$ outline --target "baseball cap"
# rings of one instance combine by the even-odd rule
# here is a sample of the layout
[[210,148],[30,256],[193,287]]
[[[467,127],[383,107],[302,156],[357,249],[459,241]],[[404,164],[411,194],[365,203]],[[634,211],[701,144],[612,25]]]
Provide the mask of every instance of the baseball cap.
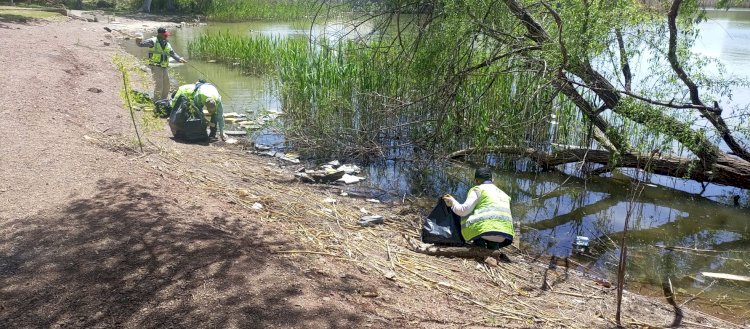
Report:
[[157,31],[157,33],[162,34],[165,36],[169,36],[171,34],[166,30],[167,29],[163,27],[159,27]]

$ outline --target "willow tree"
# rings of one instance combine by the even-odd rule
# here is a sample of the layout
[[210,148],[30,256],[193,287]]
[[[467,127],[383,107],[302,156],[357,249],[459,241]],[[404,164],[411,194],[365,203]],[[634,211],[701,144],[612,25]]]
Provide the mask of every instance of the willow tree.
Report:
[[[410,102],[399,99],[401,106],[427,102],[420,114],[429,117],[430,136],[436,140],[455,139],[470,133],[471,147],[453,155],[487,151],[522,154],[547,167],[578,161],[600,164],[592,173],[599,174],[621,167],[644,169],[654,173],[750,189],[750,159],[747,108],[731,108],[734,121],[728,120],[722,102],[731,96],[732,87],[747,82],[724,75],[719,63],[690,51],[704,15],[696,0],[648,1],[624,0],[572,0],[550,1],[500,0],[448,0],[402,1],[394,0],[378,3],[380,10],[372,11],[363,21],[375,22],[382,38],[377,45],[387,44],[412,71],[423,75],[413,75]],[[519,118],[535,125],[559,119],[561,130],[576,130],[581,137],[574,147],[543,148],[524,142],[529,136]],[[498,102],[493,110],[476,108],[487,99]],[[421,97],[412,96],[415,89],[422,93]],[[558,108],[570,108],[574,111],[559,112]],[[498,89],[499,80],[506,87]]]

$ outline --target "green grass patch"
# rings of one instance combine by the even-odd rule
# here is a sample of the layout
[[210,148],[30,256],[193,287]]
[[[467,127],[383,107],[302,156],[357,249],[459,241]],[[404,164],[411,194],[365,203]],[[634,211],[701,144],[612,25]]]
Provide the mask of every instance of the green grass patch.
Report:
[[7,6],[0,6],[0,21],[6,22],[23,23],[42,20],[47,21],[59,21],[64,20],[67,18],[59,12],[54,12],[61,10],[56,8],[30,8]]

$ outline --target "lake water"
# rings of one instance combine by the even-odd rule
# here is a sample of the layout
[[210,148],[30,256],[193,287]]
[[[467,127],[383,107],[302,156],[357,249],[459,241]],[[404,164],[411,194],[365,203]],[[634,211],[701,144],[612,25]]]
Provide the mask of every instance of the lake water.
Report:
[[[706,289],[691,305],[698,305],[735,318],[750,318],[750,285],[729,281],[718,281],[702,276],[700,272],[718,272],[750,276],[750,194],[744,190],[657,176],[639,177],[643,183],[634,183],[631,178],[642,174],[635,172],[618,172],[608,177],[582,178],[555,172],[536,172],[531,165],[522,161],[510,162],[504,164],[495,173],[495,182],[513,198],[512,209],[514,217],[522,226],[523,243],[542,255],[566,257],[573,253],[572,244],[577,235],[591,238],[591,253],[575,256],[582,269],[603,275],[611,275],[616,268],[619,249],[615,246],[622,233],[626,217],[630,219],[628,233],[630,287],[658,287],[665,275],[670,276],[681,301]],[[450,193],[462,200],[472,181],[473,168],[456,163],[424,160],[408,151],[394,151],[383,158],[363,166],[367,179],[362,185],[382,192],[378,197],[385,200],[420,198],[428,204],[439,195]],[[181,81],[191,82],[204,77],[219,86],[227,112],[247,112],[251,114],[267,111],[281,112],[280,103],[264,77],[249,76],[232,67],[197,60],[174,68]],[[745,64],[750,58],[750,11],[710,12],[710,20],[704,23],[695,51],[718,59],[736,76],[750,79],[750,66]],[[229,31],[249,35],[256,33],[279,36],[306,35],[312,30],[305,22],[255,22],[251,23],[213,24],[209,26],[174,29],[170,40],[178,53],[186,57],[188,42],[205,32]],[[724,104],[744,107],[750,104],[750,87],[734,89],[734,98]],[[319,26],[312,29],[314,35],[337,35],[346,29],[342,24],[333,24],[324,28]],[[259,143],[282,145],[283,135],[266,130],[260,137]],[[125,47],[132,53],[144,59],[146,50],[134,47],[131,40]],[[691,248],[696,250],[666,250],[665,246]],[[575,173],[574,165],[569,165],[564,172]]]

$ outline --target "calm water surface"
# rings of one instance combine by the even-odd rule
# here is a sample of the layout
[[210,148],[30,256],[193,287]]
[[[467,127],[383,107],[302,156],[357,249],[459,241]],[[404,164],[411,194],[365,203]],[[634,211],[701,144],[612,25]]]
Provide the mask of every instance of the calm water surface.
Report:
[[[607,276],[616,268],[619,251],[614,242],[620,239],[626,218],[630,218],[628,237],[629,253],[629,279],[632,284],[659,284],[665,275],[670,277],[682,300],[710,286],[693,304],[707,304],[724,297],[729,298],[717,312],[733,313],[738,318],[750,318],[750,285],[727,281],[718,281],[702,276],[700,272],[719,272],[750,276],[750,224],[749,193],[744,190],[657,176],[647,176],[635,171],[614,173],[611,177],[598,177],[587,180],[558,172],[536,172],[529,163],[500,161],[505,164],[495,172],[497,185],[513,197],[513,216],[522,226],[523,241],[541,254],[566,257],[572,254],[572,243],[576,236],[588,236],[592,242],[591,254],[576,256],[586,269]],[[377,197],[387,200],[415,197],[431,199],[444,193],[452,193],[462,200],[472,181],[473,168],[453,163],[403,160],[404,155],[395,151],[384,158],[364,166],[364,174],[369,178],[363,185],[382,192]],[[206,78],[218,86],[224,99],[226,112],[247,112],[251,114],[267,111],[281,112],[280,103],[264,77],[246,75],[232,67],[194,60],[188,65],[175,66],[175,70],[183,82]],[[711,12],[694,50],[720,60],[733,75],[750,79],[750,16],[750,11]],[[226,32],[250,35],[257,33],[282,37],[308,34],[311,30],[315,37],[336,37],[347,29],[342,23],[314,27],[302,22],[256,22],[252,23],[215,24],[209,26],[175,29],[170,40],[178,53],[187,57],[187,42],[206,32]],[[723,100],[732,106],[746,107],[750,102],[750,88],[735,88],[733,100]],[[260,142],[283,144],[283,136],[265,131]],[[664,246],[675,246],[712,251],[665,250]],[[126,45],[128,50],[140,57],[145,57],[145,50]],[[572,164],[563,171],[572,174],[575,168]],[[406,157],[414,159],[424,158],[407,152]],[[644,183],[635,184],[630,177],[638,177]],[[735,196],[739,197],[740,206],[733,205]]]

